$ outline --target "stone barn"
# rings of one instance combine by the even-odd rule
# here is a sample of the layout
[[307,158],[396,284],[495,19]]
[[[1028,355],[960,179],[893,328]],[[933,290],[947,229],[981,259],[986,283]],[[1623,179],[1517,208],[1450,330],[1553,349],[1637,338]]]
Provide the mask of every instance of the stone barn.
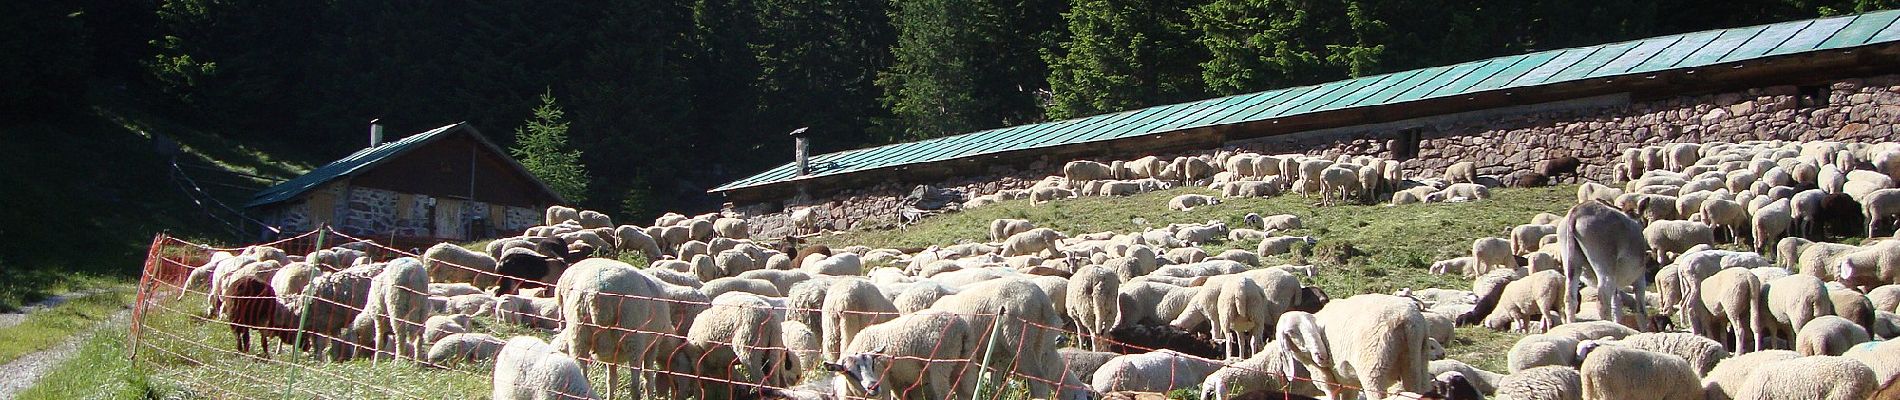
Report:
[[372,124],[370,146],[293,179],[257,192],[246,207],[281,232],[264,232],[265,238],[301,233],[326,224],[345,234],[401,245],[416,245],[444,241],[468,241],[512,234],[540,222],[545,207],[563,202],[562,198],[467,122],[444,126],[385,143],[381,139],[381,126]]
[[1169,157],[1238,149],[1270,154],[1287,153],[1370,156],[1401,161],[1412,176],[1463,161],[1475,161],[1481,174],[1504,178],[1527,172],[1540,160],[1576,156],[1583,178],[1607,181],[1612,159],[1626,149],[1668,142],[1779,140],[1894,141],[1900,107],[1900,9],[1861,14],[1678,34],[1591,46],[1550,50],[1065,120],[999,128],[927,140],[815,155],[711,189],[728,200],[726,212],[751,218],[755,235],[774,236],[788,229],[784,210],[812,206],[820,226],[839,230],[861,225],[888,225],[907,209],[913,188],[922,185],[969,196],[1026,188],[1073,159],[1124,160],[1149,155]]

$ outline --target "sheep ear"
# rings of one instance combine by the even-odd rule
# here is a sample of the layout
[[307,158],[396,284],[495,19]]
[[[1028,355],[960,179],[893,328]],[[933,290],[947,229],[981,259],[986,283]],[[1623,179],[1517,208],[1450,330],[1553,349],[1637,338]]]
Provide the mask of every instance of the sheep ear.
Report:
[[872,350],[871,353],[878,354],[884,354],[887,349],[888,349],[889,345],[888,343],[882,343]]
[[835,372],[847,372],[847,369],[842,365],[837,363],[827,362],[823,362],[822,365],[822,369],[826,371]]

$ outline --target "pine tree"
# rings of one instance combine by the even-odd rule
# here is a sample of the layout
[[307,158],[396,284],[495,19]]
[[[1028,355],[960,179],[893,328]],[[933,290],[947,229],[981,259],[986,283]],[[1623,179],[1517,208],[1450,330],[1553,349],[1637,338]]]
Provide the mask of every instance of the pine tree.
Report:
[[540,95],[541,104],[533,110],[534,116],[515,132],[516,143],[510,150],[516,159],[530,172],[571,203],[585,202],[589,177],[580,159],[582,152],[570,148],[567,142],[568,123],[563,112],[550,91]]
[[1208,90],[1220,94],[1233,94],[1315,83],[1363,75],[1376,69],[1385,46],[1372,42],[1383,37],[1386,27],[1362,2],[1333,0],[1296,1],[1292,0],[1215,0],[1192,10],[1194,26],[1202,34],[1198,40],[1210,53],[1210,58],[1202,64],[1202,76]]
[[1042,111],[1035,95],[1046,85],[1047,64],[1037,53],[1059,29],[1061,1],[931,0],[897,1],[890,17],[897,33],[893,67],[880,73],[877,83],[884,89],[883,103],[895,119],[881,125],[883,133],[896,139],[921,139],[1041,120]]
[[1131,1],[1077,0],[1065,17],[1070,38],[1057,49],[1044,53],[1051,69],[1049,81],[1054,97],[1046,110],[1051,118],[1077,117],[1201,98],[1202,86],[1198,64],[1207,57],[1204,48],[1195,44],[1188,9],[1198,3],[1192,0],[1135,0]]

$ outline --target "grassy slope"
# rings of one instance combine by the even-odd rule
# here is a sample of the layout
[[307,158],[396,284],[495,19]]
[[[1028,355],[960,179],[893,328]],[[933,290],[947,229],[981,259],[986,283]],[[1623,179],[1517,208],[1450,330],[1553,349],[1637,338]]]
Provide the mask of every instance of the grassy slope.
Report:
[[[1292,214],[1301,217],[1306,227],[1286,234],[1317,236],[1320,243],[1309,256],[1282,256],[1269,258],[1265,263],[1312,263],[1321,271],[1307,283],[1319,285],[1336,299],[1362,293],[1390,292],[1407,287],[1470,288],[1468,279],[1428,274],[1430,262],[1468,254],[1473,239],[1490,236],[1505,237],[1512,226],[1524,223],[1539,212],[1563,213],[1574,200],[1574,185],[1532,189],[1498,189],[1491,200],[1450,204],[1342,206],[1315,207],[1310,198],[1294,195],[1266,198],[1225,199],[1223,203],[1183,212],[1172,211],[1165,206],[1173,196],[1186,193],[1217,194],[1203,188],[1184,188],[1120,198],[1093,197],[1061,201],[1033,207],[1021,199],[940,217],[900,230],[854,232],[824,237],[816,241],[831,245],[865,245],[875,247],[918,247],[987,239],[988,221],[999,218],[1021,218],[1071,234],[1105,231],[1127,232],[1139,228],[1132,220],[1142,217],[1150,226],[1219,220],[1238,227],[1245,213]],[[1466,327],[1458,330],[1458,338],[1447,348],[1450,356],[1490,370],[1504,370],[1504,355],[1519,336]],[[1254,249],[1256,242],[1210,244],[1204,247],[1212,254],[1229,248]]]
[[253,190],[271,183],[233,173],[285,178],[307,169],[304,164],[285,162],[182,122],[162,117],[142,100],[156,95],[138,93],[137,84],[128,89],[99,83],[87,96],[92,107],[60,115],[44,115],[28,121],[0,121],[0,135],[10,139],[0,149],[0,183],[7,193],[0,197],[0,208],[15,211],[0,214],[0,310],[10,310],[59,292],[96,285],[98,280],[128,280],[134,277],[153,234],[163,231],[194,238],[199,242],[233,242],[240,239],[229,226],[245,224],[241,218],[215,204],[196,204],[173,178],[169,159],[159,153],[154,137],[164,137],[176,141],[181,148],[180,163],[208,168],[184,168],[205,190],[231,207],[240,207]]

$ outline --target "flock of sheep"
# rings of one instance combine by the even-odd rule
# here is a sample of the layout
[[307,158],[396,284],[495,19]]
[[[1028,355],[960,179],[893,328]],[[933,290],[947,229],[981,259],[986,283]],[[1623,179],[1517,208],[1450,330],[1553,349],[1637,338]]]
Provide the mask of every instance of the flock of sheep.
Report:
[[[295,256],[265,245],[217,255],[192,273],[186,288],[204,291],[210,314],[232,326],[241,352],[250,352],[249,331],[262,330],[265,355],[273,338],[329,360],[395,357],[431,366],[492,365],[495,399],[597,398],[584,369],[608,368],[605,398],[629,388],[635,398],[966,398],[1018,384],[1034,398],[1088,399],[1193,388],[1204,398],[1687,399],[1716,398],[1864,399],[1900,397],[1900,346],[1886,341],[1900,332],[1900,241],[1870,239],[1855,245],[1809,241],[1835,230],[1885,234],[1900,206],[1900,146],[1830,143],[1747,142],[1736,144],[1676,144],[1633,149],[1614,165],[1621,188],[1586,182],[1567,215],[1543,214],[1499,237],[1476,239],[1470,256],[1432,263],[1432,272],[1469,276],[1472,288],[1410,288],[1394,294],[1357,294],[1336,300],[1300,279],[1326,273],[1312,265],[1263,265],[1262,260],[1322,239],[1281,234],[1303,226],[1299,216],[1247,214],[1241,228],[1215,222],[1150,227],[1134,232],[1064,233],[1016,219],[994,220],[987,240],[904,249],[755,242],[745,220],[714,215],[664,215],[646,227],[615,225],[604,214],[552,206],[544,224],[474,251],[446,242],[416,257],[374,260],[358,242]],[[1206,185],[1230,197],[1307,193],[1326,203],[1465,201],[1489,198],[1487,182],[1470,163],[1456,163],[1439,178],[1407,178],[1398,162],[1367,157],[1317,157],[1225,151],[1210,155],[1104,163],[1077,161],[1028,190],[977,197],[968,206],[1021,197],[1037,203],[1081,195],[1126,195],[1184,185]],[[1509,350],[1509,371],[1489,372],[1444,356],[1460,324],[1529,333]],[[477,315],[554,334],[503,339],[471,331]],[[1544,162],[1533,181],[1575,173],[1577,161]],[[1189,194],[1169,201],[1176,211],[1216,204],[1220,198]],[[1253,249],[1209,254],[1198,245],[1222,241],[1259,242]],[[792,211],[801,233],[818,227],[814,211]],[[628,253],[654,260],[644,267],[597,256]],[[1766,253],[1714,249],[1732,243]]]

